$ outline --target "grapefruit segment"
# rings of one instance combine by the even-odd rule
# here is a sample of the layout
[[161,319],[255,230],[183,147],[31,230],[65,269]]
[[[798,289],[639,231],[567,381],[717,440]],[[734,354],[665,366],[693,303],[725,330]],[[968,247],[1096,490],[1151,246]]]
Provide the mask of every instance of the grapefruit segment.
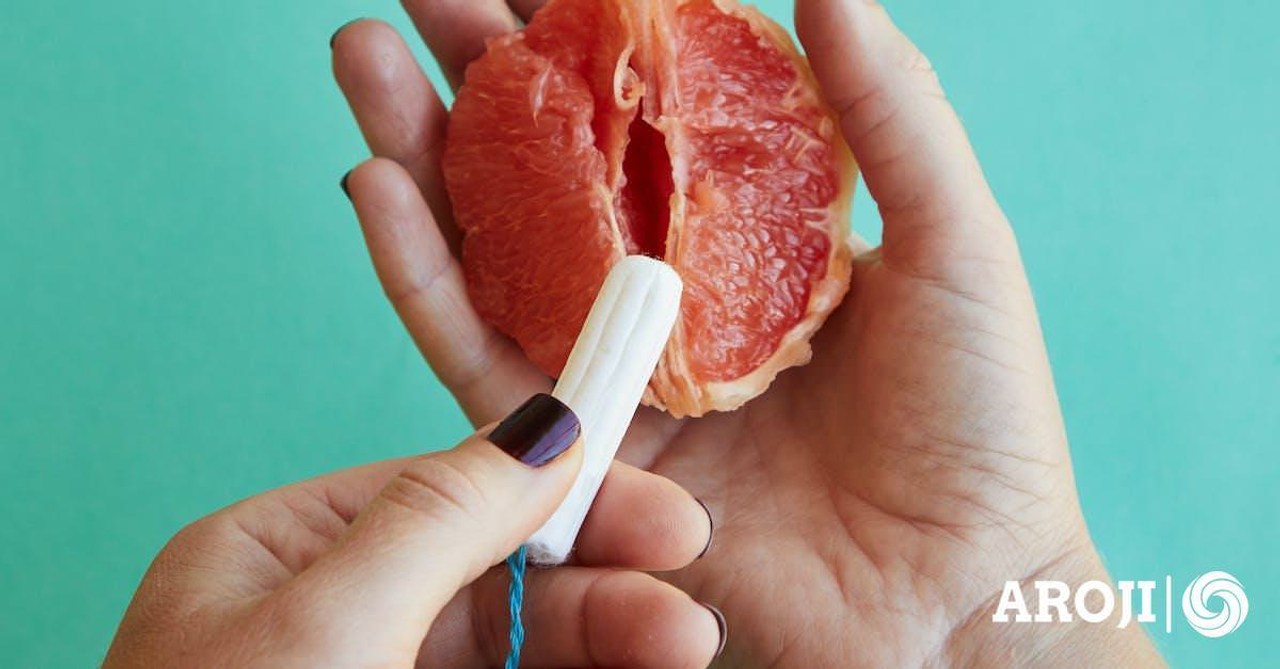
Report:
[[445,180],[464,239],[461,253],[471,298],[481,316],[515,339],[543,372],[558,375],[607,270],[627,254],[642,254],[668,261],[686,282],[679,320],[644,399],[678,416],[733,409],[763,391],[781,369],[808,361],[808,340],[845,293],[850,267],[846,217],[856,169],[806,63],[783,30],[756,11],[726,0],[551,0],[523,31],[490,40],[486,53],[470,65],[452,111],[443,160]]

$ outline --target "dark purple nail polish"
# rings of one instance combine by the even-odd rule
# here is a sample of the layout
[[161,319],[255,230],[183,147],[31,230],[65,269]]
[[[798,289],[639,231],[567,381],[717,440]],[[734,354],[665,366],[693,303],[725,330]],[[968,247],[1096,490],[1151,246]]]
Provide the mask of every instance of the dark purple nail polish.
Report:
[[708,536],[706,544],[699,554],[697,555],[695,559],[700,559],[708,552],[712,544],[715,525],[713,517],[709,509],[703,501],[695,497],[695,501],[703,508],[707,515],[709,526]]
[[578,438],[581,428],[577,417],[570,408],[551,395],[540,393],[532,397],[514,411],[493,429],[488,439],[511,456],[532,467],[541,467],[565,452]]
[[349,171],[344,174],[340,181],[340,188],[350,201],[351,198],[348,186],[348,182],[351,172]]
[[712,659],[716,659],[723,653],[727,640],[727,622],[722,612],[717,608],[704,602],[698,603],[710,611],[716,619],[719,630],[719,644],[715,653]]
[[338,27],[331,36],[329,43],[330,48],[332,49],[338,36],[344,29],[353,24],[364,19],[362,16],[361,18],[357,18],[347,22]]

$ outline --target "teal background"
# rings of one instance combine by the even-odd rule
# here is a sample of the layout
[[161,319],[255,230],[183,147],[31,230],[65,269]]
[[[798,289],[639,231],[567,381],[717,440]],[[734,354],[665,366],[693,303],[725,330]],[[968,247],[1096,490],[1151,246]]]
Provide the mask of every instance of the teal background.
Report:
[[[350,17],[376,15],[410,31],[395,2],[351,0],[91,3],[47,0],[10,3],[0,24],[0,498],[0,665],[81,667],[99,660],[150,557],[182,524],[242,497],[334,468],[450,444],[466,431],[466,422],[422,362],[382,298],[337,178],[366,154],[329,72],[328,35]],[[1280,7],[1260,0],[1078,0],[1067,4],[1021,0],[896,0],[888,7],[936,64],[1019,236],[1038,300],[1072,440],[1078,484],[1092,530],[1116,579],[1174,579],[1178,591],[1199,572],[1222,568],[1242,580],[1252,605],[1246,625],[1224,640],[1201,639],[1175,614],[1173,635],[1155,629],[1158,644],[1177,666],[1243,665],[1272,659],[1268,638],[1280,632],[1276,481],[1280,478],[1280,220],[1280,76]],[[879,222],[864,192],[855,205],[855,227],[875,239]],[[789,25],[790,3],[768,2],[765,9]]]

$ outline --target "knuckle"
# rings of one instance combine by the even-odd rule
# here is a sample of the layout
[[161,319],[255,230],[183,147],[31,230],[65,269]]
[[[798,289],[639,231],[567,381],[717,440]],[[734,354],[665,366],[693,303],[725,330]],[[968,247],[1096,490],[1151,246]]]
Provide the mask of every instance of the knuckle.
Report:
[[927,56],[914,45],[908,41],[902,59],[902,66],[905,71],[914,76],[924,94],[934,97],[944,97],[940,78],[933,64]]
[[[417,302],[424,296],[430,294],[440,281],[450,270],[450,262],[441,262],[423,274],[412,277],[400,284],[392,285],[384,285],[384,293],[389,301],[398,308]],[[403,207],[396,207],[395,211],[386,211],[383,217],[387,218],[394,217],[396,212],[403,211]]]
[[201,553],[230,541],[235,530],[228,513],[216,513],[196,520],[183,527],[169,539],[161,551],[161,555],[172,557]]
[[413,461],[393,479],[384,490],[383,495],[388,502],[415,512],[437,518],[445,518],[461,516],[474,516],[478,510],[487,507],[487,496],[475,475],[449,459],[429,456]]
[[905,50],[906,52],[903,59],[903,65],[907,70],[929,76],[935,75],[936,71],[928,57],[919,49],[913,45],[908,44]]
[[205,543],[214,527],[213,517],[204,517],[189,523],[181,528],[173,535],[167,541],[160,551],[161,555],[183,550],[190,546]]

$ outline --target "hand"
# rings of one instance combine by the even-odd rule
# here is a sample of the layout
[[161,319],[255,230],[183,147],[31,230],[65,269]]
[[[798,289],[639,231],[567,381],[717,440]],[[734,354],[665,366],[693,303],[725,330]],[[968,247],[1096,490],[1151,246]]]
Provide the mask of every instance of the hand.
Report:
[[[231,506],[185,528],[160,552],[135,595],[104,663],[107,667],[144,666],[206,667],[431,666],[500,665],[508,649],[508,577],[504,569],[491,569],[547,519],[570,488],[581,462],[577,418],[558,401],[541,394],[491,431],[483,430],[450,451],[368,465],[282,488]],[[593,511],[597,521],[580,536],[584,549],[579,565],[527,573],[525,619],[530,641],[525,651],[526,666],[600,666],[702,667],[714,657],[722,637],[715,614],[672,586],[641,573],[610,568],[673,569],[691,562],[706,546],[710,530],[705,511],[692,497],[666,479],[619,464],[614,467]],[[637,514],[649,520],[627,523]]]
[[[1040,578],[1075,581],[1107,577],[1089,537],[1076,499],[1065,434],[1037,316],[1012,231],[986,184],[966,137],[929,64],[874,1],[800,0],[796,28],[883,216],[883,245],[857,257],[849,295],[814,341],[815,357],[808,366],[782,374],[770,390],[738,411],[679,422],[649,409],[638,415],[619,458],[678,481],[709,504],[717,525],[708,557],[665,578],[725,611],[730,632],[724,663],[739,666],[886,666],[1057,662],[1123,664],[1160,662],[1139,627],[1119,631],[1108,625],[996,626],[989,620],[1004,580]],[[460,270],[448,247],[457,239],[437,165],[447,113],[403,42],[386,24],[364,20],[341,29],[334,43],[335,75],[376,158],[356,168],[346,181],[385,291],[430,364],[475,423],[484,423],[549,383],[509,341],[482,323],[468,304]],[[466,63],[483,51],[482,38],[514,29],[535,3],[404,1],[450,84],[459,84]]]

